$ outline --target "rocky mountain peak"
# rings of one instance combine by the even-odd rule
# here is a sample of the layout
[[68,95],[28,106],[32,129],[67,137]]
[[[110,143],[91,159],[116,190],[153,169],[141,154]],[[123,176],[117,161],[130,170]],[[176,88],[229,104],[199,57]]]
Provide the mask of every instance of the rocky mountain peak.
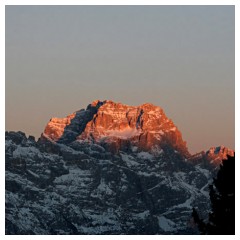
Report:
[[115,152],[121,150],[130,150],[134,147],[144,151],[160,150],[166,147],[174,149],[185,155],[189,154],[186,146],[186,142],[183,141],[181,133],[174,124],[165,114],[163,110],[159,107],[149,103],[146,103],[139,106],[131,106],[109,100],[102,101],[98,100],[95,100],[85,109],[78,111],[63,118],[52,118],[47,125],[42,135],[42,139],[46,138],[56,142],[63,142],[82,141],[98,143],[108,148],[108,150]]
[[211,159],[212,163],[215,163],[217,165],[223,160],[227,159],[227,157],[228,155],[233,157],[234,155],[234,150],[228,148],[222,145],[218,147],[212,147],[206,152],[206,156],[210,159]]
[[100,103],[102,102],[99,100],[94,100],[91,104],[91,106],[95,107]]
[[232,157],[234,157],[235,151],[222,145],[221,146],[215,147],[211,147],[209,150],[200,152],[193,155],[188,158],[188,161],[193,163],[195,164],[199,164],[206,168],[216,169],[217,170],[222,162],[222,160],[226,160],[228,155]]

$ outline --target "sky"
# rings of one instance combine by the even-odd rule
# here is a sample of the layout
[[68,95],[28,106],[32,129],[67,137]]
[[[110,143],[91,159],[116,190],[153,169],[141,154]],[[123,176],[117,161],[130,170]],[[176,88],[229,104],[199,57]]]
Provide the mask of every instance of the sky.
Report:
[[213,146],[225,145],[235,150],[235,95],[235,61],[234,6],[5,6],[5,130],[23,131],[28,135],[33,135],[38,138],[51,117],[63,117],[87,106],[91,102],[97,99],[103,100],[108,99],[130,105],[139,105],[147,102],[152,103],[163,108],[167,116],[172,119],[182,133],[191,153],[206,150]]

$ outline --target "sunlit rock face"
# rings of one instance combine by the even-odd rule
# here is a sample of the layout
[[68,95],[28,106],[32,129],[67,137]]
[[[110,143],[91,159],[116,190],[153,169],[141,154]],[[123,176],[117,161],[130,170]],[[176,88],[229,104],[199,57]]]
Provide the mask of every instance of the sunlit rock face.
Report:
[[222,162],[224,160],[226,160],[228,155],[232,157],[234,156],[235,152],[235,151],[231,149],[221,145],[222,146],[215,147],[211,147],[209,150],[200,152],[193,155],[188,158],[188,161],[194,164],[198,164],[202,166],[203,167],[217,171],[219,166]]
[[45,132],[43,133],[51,139],[55,141],[59,140],[63,134],[64,133],[64,129],[70,124],[72,119],[76,116],[76,113],[74,113],[64,118],[51,118],[44,131]]
[[85,128],[87,123],[92,120],[92,119],[94,115],[97,111],[98,109],[103,103],[98,101],[99,102],[93,102],[93,104],[88,105],[87,109],[82,109],[71,114],[64,118],[51,118],[44,131],[42,135],[41,136],[40,140],[49,140],[61,143],[69,143],[75,140],[76,140],[77,136],[81,135]]
[[[139,106],[130,106],[110,101],[104,101],[102,102],[97,100],[90,104],[87,109],[76,112],[62,119],[56,118],[52,118],[46,127],[43,136],[54,141],[76,141],[74,140],[99,143],[103,145],[111,151],[114,152],[128,148],[129,150],[133,148],[142,151],[156,151],[166,147],[174,149],[180,152],[185,156],[189,155],[186,144],[183,140],[180,132],[171,120],[167,118],[162,108],[147,103]],[[70,135],[72,139],[68,139]]]
[[218,146],[220,147],[211,147],[206,153],[207,156],[213,160],[213,161],[218,163],[222,161],[222,159],[227,159],[227,155],[234,156],[234,152],[233,150],[223,146]]

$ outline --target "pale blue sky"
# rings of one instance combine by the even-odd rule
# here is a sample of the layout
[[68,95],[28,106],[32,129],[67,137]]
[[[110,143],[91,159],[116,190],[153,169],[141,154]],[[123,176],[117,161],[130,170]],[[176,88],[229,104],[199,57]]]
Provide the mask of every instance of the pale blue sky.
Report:
[[150,102],[163,108],[168,116],[173,120],[180,130],[192,153],[223,144],[234,149],[234,53],[234,6],[6,6],[6,130],[21,130],[29,134],[39,137],[49,119],[53,117],[63,117],[75,111],[85,107],[95,99],[105,100],[109,99],[131,105],[138,105],[146,102]]

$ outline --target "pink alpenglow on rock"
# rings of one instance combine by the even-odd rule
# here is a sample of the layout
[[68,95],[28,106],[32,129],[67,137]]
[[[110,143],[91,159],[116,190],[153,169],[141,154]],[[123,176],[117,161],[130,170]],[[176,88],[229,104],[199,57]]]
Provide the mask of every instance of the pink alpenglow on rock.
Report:
[[184,155],[188,156],[189,154],[186,146],[186,142],[182,140],[182,134],[174,124],[165,114],[162,108],[146,103],[139,106],[130,106],[108,100],[104,101],[97,100],[88,105],[86,110],[78,111],[64,118],[52,118],[45,128],[42,138],[47,138],[53,141],[67,141],[68,135],[75,136],[71,138],[74,141],[82,141],[93,142],[107,146],[111,151],[115,152],[127,147],[134,147],[142,151],[150,151],[163,148],[166,146],[170,147]]
[[44,132],[43,134],[54,141],[57,141],[63,134],[64,130],[66,127],[66,126],[70,124],[72,119],[75,117],[76,113],[73,113],[64,118],[51,118],[49,122],[45,128]]

